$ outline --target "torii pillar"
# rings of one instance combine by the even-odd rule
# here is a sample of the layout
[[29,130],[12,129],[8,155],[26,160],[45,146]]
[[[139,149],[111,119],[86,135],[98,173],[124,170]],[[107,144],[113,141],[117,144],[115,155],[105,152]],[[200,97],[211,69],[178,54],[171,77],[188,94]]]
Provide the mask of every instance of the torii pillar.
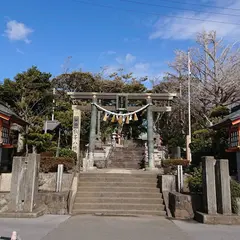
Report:
[[91,117],[90,134],[89,144],[88,161],[87,159],[88,163],[87,169],[90,170],[96,169],[94,167],[94,153],[95,147],[96,135],[97,117],[97,108],[95,104],[97,103],[97,100],[96,95],[93,95],[91,110]]
[[153,130],[153,116],[152,105],[152,101],[151,96],[148,96],[147,100],[147,104],[149,104],[147,111],[147,133],[148,151],[148,161],[149,167],[148,165],[148,170],[156,170],[155,166],[154,157],[154,147]]

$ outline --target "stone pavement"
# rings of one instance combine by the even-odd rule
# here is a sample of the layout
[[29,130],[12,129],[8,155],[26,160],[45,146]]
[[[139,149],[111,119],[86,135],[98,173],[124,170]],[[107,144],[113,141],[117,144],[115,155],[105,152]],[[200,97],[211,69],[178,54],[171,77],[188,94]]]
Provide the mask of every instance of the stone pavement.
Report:
[[172,222],[168,220],[163,217],[147,217],[143,216],[139,217],[101,217],[85,216],[76,216],[69,219],[64,223],[60,225],[57,229],[48,234],[43,240],[70,240],[74,239],[89,240],[156,240],[189,240],[188,236]]
[[40,240],[46,235],[53,230],[59,226],[59,224],[65,221],[70,217],[68,216],[50,215],[46,215],[41,217],[32,219],[16,219],[0,218],[0,236],[9,237],[11,236],[12,231],[16,231],[18,232],[21,239],[22,240]]
[[150,217],[146,216],[140,217],[103,217],[82,215],[69,218],[68,216],[61,216],[48,215],[35,219],[0,219],[0,235],[5,236],[10,236],[12,231],[18,231],[22,240],[70,240],[74,239],[89,240],[160,240],[158,239],[165,240],[201,240],[235,240],[240,239],[240,226],[235,226],[205,225],[194,222],[178,221],[171,221],[161,217]]
[[194,221],[190,222],[186,221],[178,221],[174,220],[173,222],[175,223],[177,227],[178,227],[185,232],[190,236],[190,239],[197,240],[239,240],[240,238],[240,226],[217,225],[211,225],[201,224]]

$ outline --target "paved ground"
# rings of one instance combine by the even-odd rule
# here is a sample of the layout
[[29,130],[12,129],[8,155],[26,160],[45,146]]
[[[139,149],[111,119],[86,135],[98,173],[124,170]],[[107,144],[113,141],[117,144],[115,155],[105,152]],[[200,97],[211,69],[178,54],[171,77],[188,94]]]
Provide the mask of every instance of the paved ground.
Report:
[[61,224],[57,230],[53,231],[46,236],[43,240],[64,240],[68,239],[95,240],[93,239],[102,240],[168,240],[176,239],[179,240],[188,240],[187,234],[186,234],[173,223],[168,220],[164,218],[158,217],[103,217],[81,216],[77,216],[67,220],[65,223]]
[[21,239],[22,240],[40,240],[50,232],[59,226],[59,224],[65,221],[70,217],[67,216],[46,215],[44,216],[39,218],[31,219],[14,219],[0,218],[0,236],[8,237],[11,236],[12,231],[16,231],[18,232]]
[[209,225],[201,224],[195,222],[177,221],[173,221],[176,225],[178,227],[185,232],[190,236],[190,239],[197,240],[239,240],[240,238],[240,226],[213,225]]
[[67,216],[61,216],[47,215],[36,219],[0,219],[0,235],[5,236],[9,236],[13,230],[18,231],[22,240],[70,240],[74,239],[89,240],[160,240],[169,240],[173,239],[180,240],[230,240],[240,240],[240,226],[216,226],[199,224],[194,222],[176,221],[170,221],[164,218],[158,217],[131,217],[127,218],[119,217],[105,217],[83,216],[78,216],[70,218]]

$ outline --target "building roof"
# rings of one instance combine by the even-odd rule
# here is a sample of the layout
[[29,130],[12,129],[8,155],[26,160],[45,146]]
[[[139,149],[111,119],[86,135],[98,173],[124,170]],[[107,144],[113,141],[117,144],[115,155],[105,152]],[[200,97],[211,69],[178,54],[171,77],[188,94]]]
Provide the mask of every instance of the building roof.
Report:
[[26,122],[22,119],[12,110],[7,106],[8,105],[2,102],[0,102],[0,113],[9,117],[15,122],[21,125],[27,125],[27,122]]
[[62,124],[58,121],[56,120],[51,121],[53,120],[49,120],[45,121],[44,125],[43,130],[46,130],[53,131],[61,125]]
[[240,109],[236,111],[235,111],[228,115],[224,118],[218,123],[212,126],[211,128],[215,129],[219,129],[219,128],[231,125],[233,121],[238,120],[236,119],[240,119]]

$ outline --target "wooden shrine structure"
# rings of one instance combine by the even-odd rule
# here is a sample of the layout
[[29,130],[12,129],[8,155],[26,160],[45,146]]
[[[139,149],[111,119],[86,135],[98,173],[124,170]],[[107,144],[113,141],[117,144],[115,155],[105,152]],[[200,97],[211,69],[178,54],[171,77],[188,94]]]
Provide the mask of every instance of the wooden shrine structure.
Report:
[[216,130],[219,129],[226,129],[228,132],[228,146],[226,150],[226,152],[229,152],[236,153],[236,159],[238,176],[238,180],[240,183],[240,106],[236,106],[236,107],[232,109],[232,112],[217,124],[213,125],[211,128]]
[[130,117],[138,112],[143,110],[147,110],[147,133],[148,153],[148,157],[149,169],[155,169],[153,156],[154,152],[153,125],[153,112],[167,112],[171,111],[171,103],[177,95],[174,93],[106,93],[84,92],[69,92],[68,94],[72,100],[73,118],[72,150],[77,153],[77,157],[79,162],[80,154],[80,139],[81,117],[81,111],[91,111],[91,121],[89,143],[89,149],[87,159],[87,170],[90,170],[94,168],[94,153],[96,137],[97,117],[97,111],[105,111],[107,115],[117,115],[115,116],[124,119]]

